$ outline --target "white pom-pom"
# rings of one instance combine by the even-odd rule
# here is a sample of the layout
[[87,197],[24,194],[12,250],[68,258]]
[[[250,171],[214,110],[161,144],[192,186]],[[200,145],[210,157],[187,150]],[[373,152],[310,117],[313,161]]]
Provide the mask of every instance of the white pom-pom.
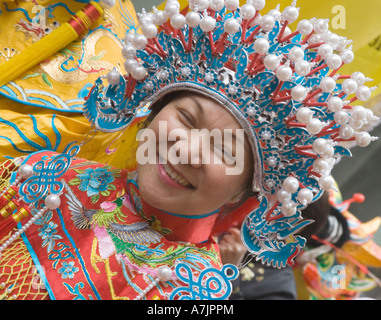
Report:
[[305,35],[306,35],[310,34],[313,30],[313,26],[311,22],[309,20],[303,19],[298,23],[297,30],[300,34]]
[[291,78],[293,73],[291,68],[287,65],[282,65],[277,69],[276,74],[277,78],[281,81],[287,81]]
[[287,191],[283,189],[281,189],[277,191],[277,200],[279,203],[283,203],[287,201],[291,200],[291,194]]
[[326,59],[327,66],[331,69],[335,70],[339,68],[342,64],[342,60],[340,56],[336,54],[330,54]]
[[278,68],[280,64],[280,58],[277,56],[273,54],[268,54],[264,59],[264,64],[265,68],[272,71]]
[[288,55],[289,59],[294,62],[300,61],[304,59],[304,57],[305,53],[303,49],[299,47],[294,47],[289,51]]
[[225,0],[225,6],[227,10],[234,11],[239,7],[239,0]]
[[239,31],[240,27],[240,25],[236,19],[233,18],[229,18],[225,21],[224,26],[224,31],[229,34],[234,34]]
[[306,124],[306,128],[310,133],[315,135],[319,133],[322,129],[323,128],[323,124],[319,119],[315,118],[311,118]]
[[189,27],[193,28],[198,26],[200,24],[201,18],[199,13],[192,11],[191,11],[186,14],[186,23],[187,23]]
[[282,187],[283,185],[283,189],[291,194],[294,194],[299,188],[299,181],[294,177],[287,177],[283,182]]
[[327,105],[327,107],[329,111],[333,112],[337,112],[342,110],[343,106],[343,100],[338,97],[332,97],[328,100]]
[[307,76],[311,71],[311,66],[309,62],[305,60],[300,60],[295,63],[295,73],[300,76]]
[[265,0],[255,0],[251,1],[252,4],[257,11],[258,11],[262,10],[265,6]]
[[306,205],[312,202],[313,198],[313,194],[311,190],[307,188],[303,188],[298,192],[297,199],[301,204]]
[[293,201],[287,201],[283,203],[282,202],[281,208],[281,212],[284,216],[288,217],[292,216],[296,214],[296,208],[297,206],[295,202]]
[[342,90],[347,94],[352,94],[356,92],[358,88],[357,82],[352,79],[346,79],[342,84]]
[[136,64],[138,65],[133,66],[131,71],[131,75],[134,79],[138,80],[138,81],[143,79],[146,75],[146,69],[142,66],[140,64]]
[[263,38],[259,38],[255,41],[254,46],[254,51],[260,54],[264,54],[268,52],[270,45],[267,39]]
[[275,24],[275,19],[270,15],[263,15],[259,20],[259,24],[261,28],[265,31],[270,31],[274,28]]
[[117,70],[113,69],[107,73],[107,81],[108,81],[110,85],[115,85],[119,84],[120,77],[120,73]]
[[204,32],[208,32],[212,31],[215,27],[216,23],[216,20],[213,18],[207,15],[202,18],[200,23],[200,27]]
[[256,11],[254,7],[251,3],[246,3],[241,7],[240,14],[243,19],[246,20],[252,19],[255,15],[256,13]]
[[333,177],[329,175],[327,175],[319,178],[318,185],[319,183],[320,188],[326,191],[328,191],[334,188],[335,183]]
[[299,108],[296,114],[296,117],[298,121],[302,123],[306,123],[310,121],[314,113],[310,108],[306,107],[302,107],[300,108]]
[[331,77],[326,77],[322,79],[319,86],[322,91],[326,93],[330,93],[335,90],[336,85],[336,81]]
[[299,12],[298,8],[297,8],[293,6],[289,6],[285,8],[281,16],[282,20],[289,22],[287,23],[292,23],[297,20],[299,16]]
[[301,85],[298,85],[291,90],[291,95],[292,99],[298,102],[301,102],[305,100],[307,96],[308,92],[307,88]]

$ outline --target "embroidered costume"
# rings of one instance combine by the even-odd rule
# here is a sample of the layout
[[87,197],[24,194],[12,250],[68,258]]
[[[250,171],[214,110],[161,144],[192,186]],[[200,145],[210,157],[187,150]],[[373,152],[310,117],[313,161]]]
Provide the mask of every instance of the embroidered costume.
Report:
[[[202,271],[212,267],[221,269],[217,245],[210,236],[217,215],[217,211],[205,216],[182,216],[160,211],[151,207],[140,198],[134,173],[81,159],[74,159],[68,171],[60,177],[63,187],[60,197],[61,201],[60,209],[46,211],[40,218],[34,220],[34,224],[21,236],[39,272],[40,281],[36,281],[35,285],[38,290],[33,288],[24,289],[22,285],[13,283],[12,292],[26,299],[33,299],[43,284],[51,299],[135,299],[157,278],[161,266],[179,266],[187,269],[180,272],[182,279],[176,276],[173,267],[173,274],[167,281],[159,283],[145,295],[147,299],[167,299],[175,288],[186,287],[182,280],[186,279],[191,281],[194,276]],[[34,153],[23,161],[22,165],[39,162],[47,163],[58,155],[50,152]],[[2,252],[2,261],[9,259],[13,255],[14,247]],[[12,276],[7,265],[2,268],[2,277],[10,273],[5,282],[12,282]],[[20,269],[19,279],[24,276],[28,269]],[[203,296],[203,287],[200,283],[199,294]],[[187,273],[189,268],[191,278]]]
[[366,198],[361,194],[354,194],[353,198],[344,201],[339,191],[331,191],[326,201],[329,207],[329,214],[320,228],[319,232],[309,237],[308,244],[303,252],[298,258],[294,270],[297,281],[298,295],[299,299],[349,300],[358,298],[361,294],[371,290],[381,285],[380,280],[371,272],[369,268],[381,268],[381,247],[373,241],[373,237],[381,225],[381,218],[377,217],[364,223],[357,219],[349,210],[351,203],[356,202],[363,202]]

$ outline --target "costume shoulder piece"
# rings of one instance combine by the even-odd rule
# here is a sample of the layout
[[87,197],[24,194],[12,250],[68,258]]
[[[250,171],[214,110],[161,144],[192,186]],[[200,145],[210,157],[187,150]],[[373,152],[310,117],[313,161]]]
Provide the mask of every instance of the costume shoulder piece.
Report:
[[[226,298],[230,293],[231,288],[229,280],[236,276],[236,271],[228,266],[222,267],[219,260],[217,245],[212,241],[196,244],[166,240],[164,235],[172,231],[162,227],[161,221],[145,216],[143,212],[134,206],[127,189],[127,171],[73,157],[74,154],[58,154],[50,152],[41,152],[29,156],[14,175],[13,183],[4,189],[3,195],[13,194],[6,202],[13,203],[16,213],[7,217],[8,211],[2,209],[1,236],[4,240],[13,241],[4,230],[6,224],[13,226],[21,220],[25,225],[17,233],[22,233],[22,237],[38,270],[50,297],[56,299],[183,299],[187,298],[200,299]],[[216,281],[214,286],[206,286],[205,280]],[[0,249],[3,252],[7,245],[3,245]]]

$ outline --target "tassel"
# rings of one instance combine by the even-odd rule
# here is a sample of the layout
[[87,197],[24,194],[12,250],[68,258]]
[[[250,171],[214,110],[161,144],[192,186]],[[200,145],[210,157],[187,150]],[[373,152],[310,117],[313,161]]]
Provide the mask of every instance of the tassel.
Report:
[[49,58],[53,55],[76,39],[94,23],[103,13],[103,9],[96,2],[90,2],[85,8],[80,11],[67,22],[64,23],[58,28],[18,54],[14,56],[0,66],[0,87],[13,80],[40,62]]
[[20,210],[13,215],[7,218],[5,221],[0,224],[0,239],[4,238],[5,236],[9,234],[9,232],[16,228],[18,223],[24,218],[28,216],[30,213],[30,209],[27,207],[22,207]]
[[9,217],[13,211],[19,207],[19,203],[15,200],[13,201],[11,201],[5,206],[0,210],[0,221],[2,221]]
[[17,187],[15,186],[11,186],[13,187],[8,188],[5,192],[0,198],[0,208],[2,208],[8,204],[9,202],[15,195],[18,191]]

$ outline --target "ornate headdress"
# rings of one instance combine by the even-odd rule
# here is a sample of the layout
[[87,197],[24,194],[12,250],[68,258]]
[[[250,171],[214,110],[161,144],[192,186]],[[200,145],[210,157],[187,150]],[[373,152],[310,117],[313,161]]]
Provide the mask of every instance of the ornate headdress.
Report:
[[362,129],[364,125],[378,120],[371,111],[353,103],[369,99],[373,89],[363,85],[368,79],[360,71],[347,76],[338,73],[342,66],[351,62],[354,56],[346,38],[340,37],[328,30],[328,21],[322,19],[300,20],[294,33],[287,26],[297,20],[299,12],[295,1],[281,12],[278,7],[267,14],[258,13],[264,8],[265,0],[250,0],[240,8],[238,0],[194,0],[189,3],[190,11],[181,13],[178,0],[169,0],[163,12],[155,8],[153,13],[142,12],[139,17],[142,34],[126,34],[122,54],[126,58],[124,66],[128,74],[122,75],[115,69],[107,75],[108,85],[104,84],[104,78],[99,78],[88,97],[85,106],[85,115],[99,130],[112,132],[123,129],[131,123],[139,109],[173,91],[186,90],[205,95],[218,102],[235,116],[247,133],[254,154],[254,173],[252,189],[262,195],[260,206],[248,215],[242,227],[242,238],[249,251],[256,255],[258,260],[280,267],[291,264],[298,251],[305,245],[305,239],[294,234],[301,228],[312,221],[303,221],[299,210],[320,197],[323,191],[331,189],[335,183],[329,174],[337,158],[351,153],[342,145],[347,141],[355,141],[360,147],[365,147],[375,139]]

